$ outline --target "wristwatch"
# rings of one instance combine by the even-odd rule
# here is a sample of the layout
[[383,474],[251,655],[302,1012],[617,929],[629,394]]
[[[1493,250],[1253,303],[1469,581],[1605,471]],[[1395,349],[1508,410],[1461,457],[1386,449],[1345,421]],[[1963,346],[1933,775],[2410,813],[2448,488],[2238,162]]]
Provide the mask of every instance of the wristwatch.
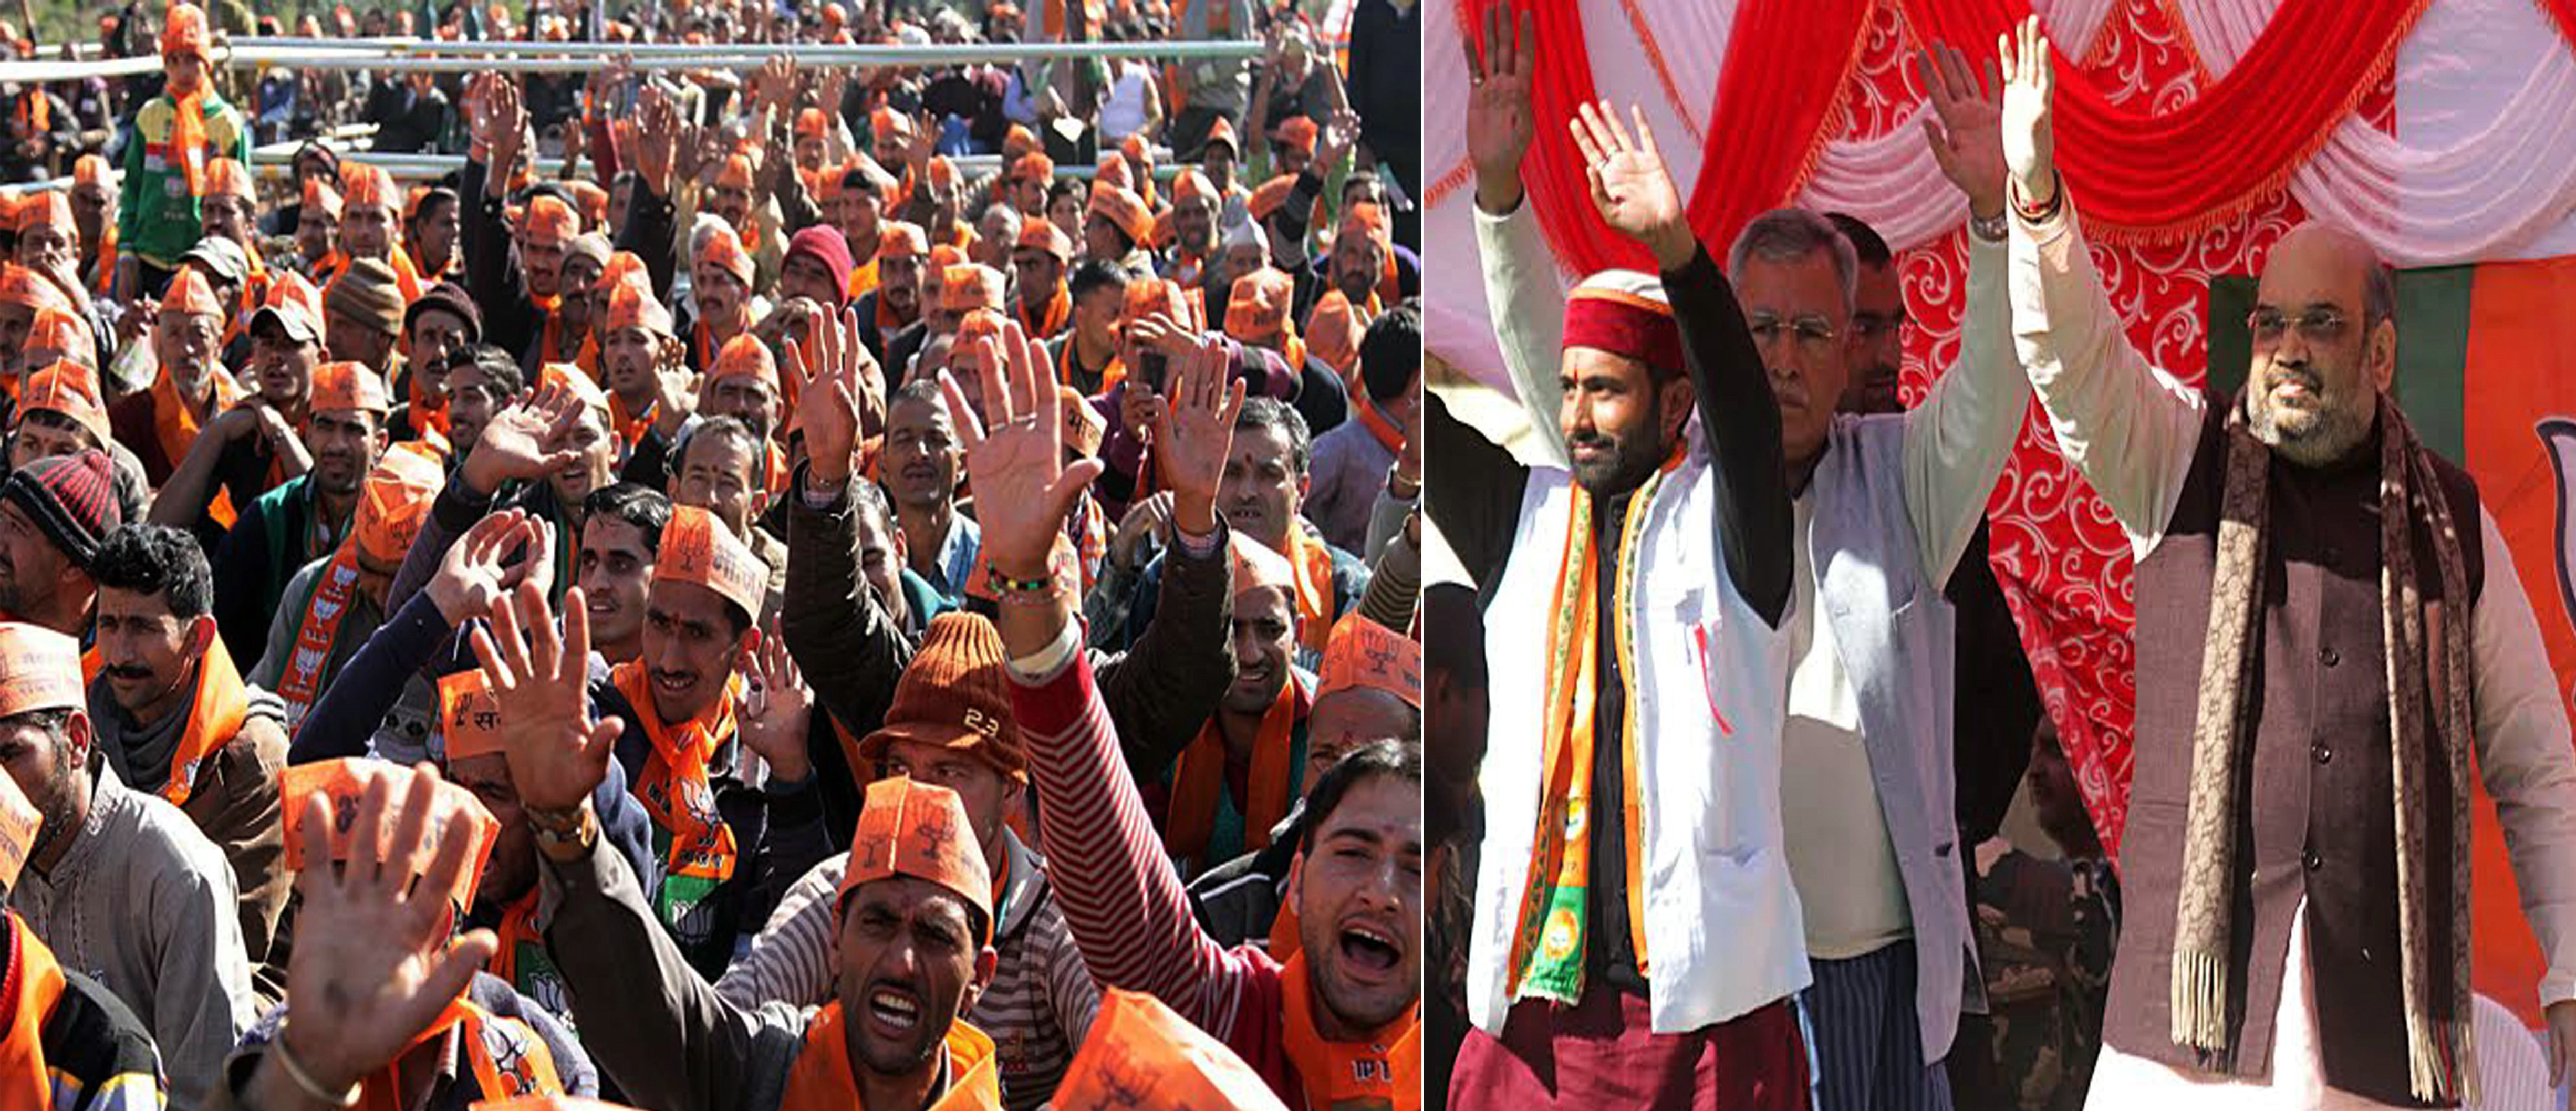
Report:
[[542,853],[558,860],[571,860],[588,853],[597,839],[598,829],[596,817],[589,805],[580,805],[561,810],[523,808],[523,813]]
[[2007,239],[2011,209],[2009,203],[2004,210],[1991,217],[1978,217],[1972,211],[1968,222],[1972,234],[1979,239],[1989,243],[2001,243]]

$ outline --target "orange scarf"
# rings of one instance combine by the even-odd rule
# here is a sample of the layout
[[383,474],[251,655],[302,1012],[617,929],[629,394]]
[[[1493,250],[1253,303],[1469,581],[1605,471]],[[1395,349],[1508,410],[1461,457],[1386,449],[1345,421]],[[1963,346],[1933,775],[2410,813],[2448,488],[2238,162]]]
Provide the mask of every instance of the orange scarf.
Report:
[[530,293],[529,298],[532,308],[542,316],[540,365],[565,361],[559,353],[560,296],[540,296]]
[[[1572,1006],[1583,993],[1588,923],[1590,781],[1593,777],[1598,683],[1601,555],[1593,539],[1593,509],[1589,493],[1576,486],[1554,600],[1543,703],[1544,778],[1532,858],[1507,971],[1507,998],[1539,997]],[[1638,813],[1635,702],[1630,699],[1622,765],[1628,910],[1634,951],[1639,973],[1648,971]],[[1683,457],[1679,451],[1637,492],[1618,542],[1614,569],[1616,598],[1631,598],[1635,555],[1651,501],[1662,479]],[[1620,626],[1618,648],[1624,664],[1630,664],[1628,629]],[[1622,666],[1621,673],[1634,681],[1634,666]]]
[[653,750],[632,791],[655,824],[657,834],[667,838],[666,879],[658,899],[668,923],[675,923],[734,873],[738,855],[734,835],[717,810],[707,767],[718,751],[737,731],[735,706],[745,687],[739,675],[730,676],[714,703],[688,722],[663,723],[650,698],[648,669],[639,661],[611,668],[611,683],[629,700]]
[[187,194],[191,198],[202,198],[204,189],[204,153],[209,143],[204,116],[204,89],[201,82],[199,90],[173,100],[174,110],[172,128],[169,139],[171,157],[178,165]]
[[1299,523],[1290,522],[1287,550],[1282,553],[1295,571],[1294,593],[1299,621],[1299,644],[1320,654],[1325,648],[1335,616],[1333,608],[1335,599],[1332,554],[1326,543],[1309,535]]
[[312,266],[310,281],[317,289],[326,288],[347,264],[347,256],[336,247]]
[[238,734],[246,720],[248,707],[246,686],[220,637],[216,637],[201,659],[198,678],[184,731],[172,758],[168,777],[159,794],[174,806],[185,806],[208,759]]
[[21,94],[17,106],[16,118],[22,129],[22,137],[30,137],[50,131],[50,98],[40,89],[31,89]]
[[[809,1020],[802,1047],[790,1069],[779,1111],[864,1111],[842,1028],[844,1017],[840,1001],[824,1006]],[[997,1054],[990,1038],[961,1019],[954,1021],[945,1040],[948,1076],[947,1090],[925,1111],[999,1111],[1001,1100]]]
[[487,962],[486,971],[526,994],[526,987],[518,980],[520,957],[523,947],[532,947],[542,956],[543,939],[534,922],[539,900],[537,891],[533,889],[504,912],[495,932],[499,943],[494,956]]
[[117,257],[120,241],[116,224],[111,221],[103,229],[92,264],[92,297],[105,298],[113,295]]
[[900,320],[891,310],[886,298],[881,295],[875,301],[875,325],[881,345],[891,340],[895,333],[908,326],[908,322]]
[[[155,435],[165,459],[174,470],[183,462],[203,425],[180,394],[166,367],[151,387]],[[235,381],[219,364],[209,368],[211,397],[208,407],[210,418],[229,409],[239,400],[242,392]],[[219,485],[207,508],[208,517],[228,530],[238,517],[227,490]]]
[[548,1046],[525,1022],[488,1013],[465,997],[459,997],[388,1066],[365,1079],[359,1107],[366,1111],[396,1111],[402,1091],[401,1058],[412,1050],[454,1028],[484,1102],[536,1095],[564,1093]]
[[45,1064],[44,1029],[68,983],[56,960],[21,918],[8,914],[5,927],[11,934],[9,967],[0,970],[0,1005],[9,1008],[8,1026],[0,1029],[0,1107],[39,1109],[53,1106],[54,1071]]
[[1391,452],[1401,453],[1404,442],[1403,434],[1368,397],[1364,389],[1354,389],[1350,395],[1354,412],[1360,422],[1380,445]]
[[854,266],[845,287],[845,296],[854,303],[879,286],[879,269],[877,261],[872,254],[868,261]]
[[356,558],[354,530],[341,544],[312,587],[292,650],[276,693],[286,702],[288,731],[292,734],[316,700],[339,628],[358,597],[360,574]]
[[1062,332],[1069,322],[1070,300],[1065,283],[1060,281],[1041,312],[1031,314],[1023,303],[1019,316],[1023,327],[1032,338],[1050,339]]
[[610,393],[609,398],[611,424],[621,442],[620,461],[634,449],[653,422],[654,407],[650,406],[642,413],[629,416],[621,394]]
[[1389,1107],[1396,1111],[1419,1111],[1423,1104],[1420,1080],[1421,1023],[1418,1003],[1390,1023],[1353,1041],[1326,1040],[1315,1027],[1312,979],[1302,952],[1288,958],[1280,972],[1284,1008],[1283,1041],[1288,1057],[1296,1069],[1308,1108]]
[[[1068,339],[1057,359],[1058,380],[1060,385],[1080,389],[1075,380],[1078,359],[1077,352],[1078,340]],[[1100,384],[1091,396],[1105,395],[1125,378],[1127,371],[1122,359],[1114,354],[1111,362],[1103,369]]]
[[[1237,808],[1243,819],[1243,851],[1267,847],[1271,831],[1286,814],[1296,786],[1291,762],[1295,725],[1306,715],[1306,691],[1293,673],[1262,719],[1254,745],[1248,795]],[[1218,719],[1212,716],[1182,753],[1174,769],[1164,837],[1166,851],[1176,859],[1195,860],[1202,868],[1217,862],[1202,859],[1212,840],[1220,795],[1228,790],[1226,772],[1228,754]]]

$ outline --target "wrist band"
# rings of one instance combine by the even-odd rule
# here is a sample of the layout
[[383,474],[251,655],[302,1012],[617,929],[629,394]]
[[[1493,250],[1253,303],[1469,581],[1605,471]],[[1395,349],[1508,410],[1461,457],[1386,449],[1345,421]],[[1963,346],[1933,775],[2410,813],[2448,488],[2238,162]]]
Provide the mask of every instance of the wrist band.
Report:
[[988,580],[996,591],[1005,594],[1050,594],[1056,590],[1056,582],[1052,575],[1033,579],[1018,579],[1007,576],[995,569]]
[[333,1094],[321,1085],[306,1072],[286,1044],[286,1022],[281,1020],[277,1038],[271,1044],[270,1049],[291,1082],[312,1099],[335,1107],[352,1108],[357,1106],[363,1094],[363,1081],[352,1085],[345,1093]]

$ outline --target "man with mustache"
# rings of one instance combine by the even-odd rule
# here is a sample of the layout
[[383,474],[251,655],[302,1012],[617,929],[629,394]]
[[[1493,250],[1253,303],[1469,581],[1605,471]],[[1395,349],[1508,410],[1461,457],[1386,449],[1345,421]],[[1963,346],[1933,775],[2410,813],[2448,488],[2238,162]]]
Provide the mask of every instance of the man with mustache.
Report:
[[278,774],[287,761],[284,705],[272,694],[247,685],[216,630],[211,567],[192,535],[162,526],[136,524],[109,533],[94,564],[99,587],[96,645],[102,663],[85,699],[98,744],[121,783],[174,804],[221,850],[231,865],[245,956],[256,971],[271,963],[272,943],[293,877],[284,864]]
[[[165,1105],[162,1058],[153,1042],[151,1029],[95,979],[75,968],[64,969],[53,951],[15,910],[0,909],[0,1007],[15,1017],[0,1035],[0,1056],[26,1065],[15,1078],[20,1087],[13,1095],[31,1107],[44,1106],[56,1082],[84,1092],[115,1091],[150,1108]],[[0,778],[0,899],[17,886],[42,818],[9,777]]]
[[[250,503],[216,552],[217,624],[237,658],[258,661],[271,647],[266,632],[297,573],[340,547],[359,511],[363,483],[391,442],[383,424],[391,409],[386,390],[374,371],[355,363],[341,362],[322,365],[311,373],[310,412],[302,439],[312,450],[311,469]],[[173,523],[156,514],[155,523]]]
[[12,470],[0,483],[0,619],[28,622],[69,635],[85,635],[90,628],[97,582],[91,573],[104,538],[124,521],[112,489],[111,464],[102,452],[85,451],[75,455],[45,458]]
[[881,365],[887,365],[887,351],[894,338],[922,317],[921,290],[928,252],[927,238],[918,226],[897,220],[879,224],[879,243],[871,265],[861,267],[863,272],[873,267],[876,285],[857,301],[863,338],[869,353]]
[[2419,441],[2391,394],[2400,348],[2394,278],[2363,239],[2345,229],[2310,223],[2284,234],[2264,259],[2249,325],[2252,356],[2240,397],[2212,399],[2148,364],[2109,305],[2053,154],[2051,49],[2033,18],[2004,51],[2003,139],[2011,186],[2013,325],[2016,349],[2061,444],[2128,535],[2138,570],[2136,766],[2120,853],[2123,914],[2089,1107],[2447,1106],[2465,1102],[2482,1053],[2473,1056],[2469,848],[2473,773],[2494,799],[2523,908],[2547,966],[2540,990],[2555,1084],[2576,1047],[2576,767],[2565,706],[2509,549],[2471,476]]
[[88,971],[151,1029],[173,1096],[182,1106],[200,1106],[226,1055],[255,1018],[258,1005],[243,947],[231,869],[223,854],[177,808],[128,787],[108,767],[85,708],[79,643],[69,636],[32,625],[0,623],[0,768],[42,818],[23,872],[8,891],[9,905],[69,968]]
[[228,306],[194,267],[186,267],[171,281],[157,307],[150,339],[159,373],[149,388],[116,400],[108,409],[114,438],[134,450],[150,483],[166,483],[193,445],[199,431],[212,423],[240,398],[240,387],[216,359],[221,337],[230,315]]
[[884,445],[878,461],[879,476],[893,504],[911,569],[953,604],[962,604],[969,573],[978,559],[979,531],[977,521],[958,511],[956,501],[963,460],[958,435],[935,381],[919,380],[898,388],[888,408]]

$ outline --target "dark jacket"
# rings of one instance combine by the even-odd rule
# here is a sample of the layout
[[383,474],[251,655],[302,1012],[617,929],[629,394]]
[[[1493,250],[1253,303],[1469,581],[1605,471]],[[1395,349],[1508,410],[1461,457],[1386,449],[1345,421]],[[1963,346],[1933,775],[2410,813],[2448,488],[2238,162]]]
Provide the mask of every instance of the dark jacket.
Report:
[[[821,704],[859,738],[881,727],[899,678],[917,648],[916,637],[896,628],[857,572],[854,507],[846,491],[829,507],[817,509],[804,502],[804,468],[785,497],[791,502],[789,575],[781,632]],[[1179,752],[1214,713],[1235,672],[1228,641],[1231,630],[1230,558],[1225,554],[1221,521],[1218,545],[1210,557],[1174,559],[1172,611],[1166,620],[1143,627],[1131,650],[1122,654],[1093,653],[1093,663],[1105,704],[1130,755]]]
[[[272,615],[282,606],[289,581],[306,565],[331,553],[332,547],[315,547],[311,538],[318,506],[309,475],[289,481],[248,504],[225,537],[213,560],[214,615],[227,647],[247,675],[265,655]],[[349,525],[344,521],[332,530],[335,537]]]
[[[472,1002],[493,1015],[523,1022],[544,1044],[565,1094],[583,1097],[598,1096],[601,1074],[581,1042],[550,1014],[494,976],[478,971],[470,982],[466,994]],[[288,1003],[269,1010],[243,1037],[240,1045],[225,1062],[222,1076],[210,1095],[208,1111],[228,1111],[241,1106],[240,1095],[266,1048],[275,1041],[287,1018]],[[506,1093],[483,1093],[473,1070],[459,1052],[433,1078],[424,1111],[466,1111],[489,1096],[496,1099]]]

